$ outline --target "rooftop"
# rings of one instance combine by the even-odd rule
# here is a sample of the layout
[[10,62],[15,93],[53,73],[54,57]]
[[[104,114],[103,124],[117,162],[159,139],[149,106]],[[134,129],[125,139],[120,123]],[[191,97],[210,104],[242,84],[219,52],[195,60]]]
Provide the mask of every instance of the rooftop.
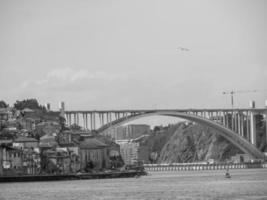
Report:
[[13,141],[18,143],[27,142],[37,142],[39,141],[34,138],[20,136],[20,137],[17,138]]
[[80,148],[83,149],[99,149],[107,147],[107,145],[95,138],[86,138],[85,140],[80,143]]

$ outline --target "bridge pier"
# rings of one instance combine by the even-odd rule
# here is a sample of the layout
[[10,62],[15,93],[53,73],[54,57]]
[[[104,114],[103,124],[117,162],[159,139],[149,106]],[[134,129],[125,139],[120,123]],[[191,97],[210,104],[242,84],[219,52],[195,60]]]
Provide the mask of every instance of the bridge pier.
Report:
[[235,123],[235,128],[234,130],[237,134],[238,132],[238,115],[237,111],[234,115]]
[[250,140],[250,125],[249,121],[250,121],[249,117],[249,113],[247,110],[246,115],[246,138],[249,142]]
[[90,115],[90,128],[92,131],[93,124],[92,117],[92,113],[88,114]]
[[69,118],[69,125],[71,125],[72,119],[71,118],[71,114],[68,114]]
[[240,133],[243,138],[244,136],[244,116],[242,112],[241,116],[240,125],[241,129]]
[[[256,129],[255,114],[253,110],[250,113],[250,130],[251,142],[255,147],[256,145]],[[250,101],[250,107],[253,109],[255,109],[255,101]]]
[[266,109],[265,116],[265,121],[266,125],[265,123],[265,127],[266,141],[266,145],[267,143],[267,111]]
[[265,113],[265,124],[266,122],[265,127],[265,133],[266,139],[265,137],[266,141],[266,145],[267,143],[267,110]]
[[241,118],[240,113],[237,113],[237,118],[238,124],[237,129],[238,127],[238,134],[241,135]]
[[226,127],[229,128],[229,121],[228,112],[226,112]]
[[86,126],[85,124],[86,130],[89,130],[89,123],[88,119],[89,121],[88,117],[89,119],[89,114],[87,112],[85,115],[85,122]]
[[253,112],[251,112],[250,117],[250,133],[251,143],[256,146],[256,127],[255,120],[255,116]]
[[74,124],[77,124],[77,117],[76,119],[77,114],[75,113],[73,114],[74,118]]
[[79,113],[77,113],[77,125],[79,125]]
[[96,130],[96,119],[95,112],[92,114],[93,118],[93,126],[91,130]]
[[85,114],[82,114],[83,124],[84,130],[86,128],[85,121]]
[[106,125],[105,124],[104,117],[104,113],[98,113],[99,117],[100,126]]

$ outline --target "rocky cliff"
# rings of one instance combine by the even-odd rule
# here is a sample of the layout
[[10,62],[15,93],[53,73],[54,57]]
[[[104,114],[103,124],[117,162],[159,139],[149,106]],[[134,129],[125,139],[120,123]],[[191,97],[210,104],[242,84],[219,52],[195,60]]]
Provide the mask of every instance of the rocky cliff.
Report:
[[237,153],[243,153],[228,141],[218,134],[216,130],[199,125],[195,124],[191,124],[187,125],[184,123],[180,123],[153,133],[144,143],[149,146],[152,154],[151,159],[158,163],[166,163],[187,162],[191,162],[206,161],[209,159],[213,159],[217,161],[224,161]]

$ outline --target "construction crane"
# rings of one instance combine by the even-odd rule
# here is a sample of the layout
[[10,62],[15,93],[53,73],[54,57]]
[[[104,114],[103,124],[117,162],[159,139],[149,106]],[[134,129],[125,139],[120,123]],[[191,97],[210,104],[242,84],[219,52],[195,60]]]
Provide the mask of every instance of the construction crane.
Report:
[[231,91],[226,91],[221,94],[226,95],[231,95],[231,102],[232,110],[234,107],[234,94],[239,93],[254,93],[259,91],[257,90],[239,90],[235,91],[233,90]]

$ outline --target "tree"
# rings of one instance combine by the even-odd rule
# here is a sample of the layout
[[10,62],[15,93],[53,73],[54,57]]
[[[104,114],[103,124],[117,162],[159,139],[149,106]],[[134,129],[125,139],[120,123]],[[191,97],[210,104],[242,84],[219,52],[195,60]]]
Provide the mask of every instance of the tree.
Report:
[[66,121],[65,117],[64,117],[60,115],[59,117],[60,131],[61,132],[65,130],[69,130],[66,126]]
[[82,127],[77,124],[76,125],[75,123],[71,125],[70,128],[70,129],[74,131],[78,131],[82,130]]
[[161,127],[159,126],[155,126],[153,130],[155,132],[157,132],[161,130]]
[[36,109],[45,111],[46,110],[44,106],[40,105],[36,99],[27,99],[25,100],[20,101],[18,99],[14,104],[14,108],[16,108],[18,110],[22,110],[26,108],[32,109],[36,110]]
[[0,108],[7,108],[8,106],[8,105],[5,101],[1,100],[0,103]]

